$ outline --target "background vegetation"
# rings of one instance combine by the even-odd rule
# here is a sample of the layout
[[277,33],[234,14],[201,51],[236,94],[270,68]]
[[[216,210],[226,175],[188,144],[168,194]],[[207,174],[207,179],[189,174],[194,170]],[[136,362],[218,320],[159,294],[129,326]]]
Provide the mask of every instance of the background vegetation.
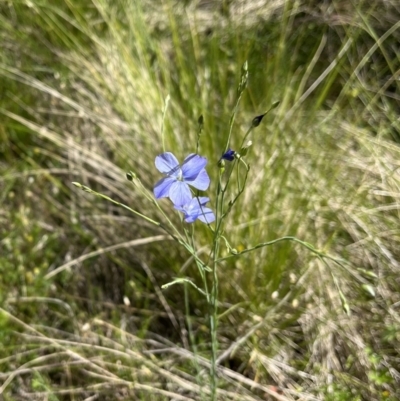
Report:
[[[332,0],[216,1],[0,0],[0,173],[0,344],[0,393],[4,400],[189,400],[206,399],[210,350],[205,303],[185,286],[161,290],[161,285],[178,276],[198,279],[191,259],[162,232],[117,207],[76,189],[70,182],[78,181],[156,218],[156,213],[124,177],[132,169],[150,190],[159,177],[154,165],[154,156],[161,152],[161,124],[165,97],[171,95],[165,122],[166,147],[182,158],[195,148],[198,116],[203,113],[205,123],[200,152],[209,159],[208,171],[215,186],[216,166],[226,138],[242,64],[248,59],[250,77],[234,126],[233,147],[238,145],[251,120],[278,99],[281,103],[252,134],[250,181],[243,199],[230,218],[229,242],[239,250],[283,235],[294,235],[331,255],[348,260],[344,268],[327,264],[290,242],[251,253],[220,269],[220,400],[399,400],[400,356],[400,266],[399,225],[400,171],[399,81],[400,6],[397,0]],[[199,244],[206,252],[210,237],[199,222],[196,227]]]

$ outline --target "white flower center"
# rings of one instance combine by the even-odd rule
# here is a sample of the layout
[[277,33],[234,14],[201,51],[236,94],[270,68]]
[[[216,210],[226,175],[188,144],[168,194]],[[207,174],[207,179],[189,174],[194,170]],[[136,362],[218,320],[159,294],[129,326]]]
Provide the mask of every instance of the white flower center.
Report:
[[183,173],[181,169],[179,167],[178,173],[176,177],[178,181],[183,181]]

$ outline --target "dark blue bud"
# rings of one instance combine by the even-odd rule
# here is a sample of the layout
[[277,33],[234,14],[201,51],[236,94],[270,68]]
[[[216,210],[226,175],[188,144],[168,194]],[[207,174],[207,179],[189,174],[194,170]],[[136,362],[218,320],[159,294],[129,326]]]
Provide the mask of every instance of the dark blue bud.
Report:
[[233,161],[235,157],[236,152],[233,150],[229,149],[222,155],[221,159],[223,159],[229,161]]

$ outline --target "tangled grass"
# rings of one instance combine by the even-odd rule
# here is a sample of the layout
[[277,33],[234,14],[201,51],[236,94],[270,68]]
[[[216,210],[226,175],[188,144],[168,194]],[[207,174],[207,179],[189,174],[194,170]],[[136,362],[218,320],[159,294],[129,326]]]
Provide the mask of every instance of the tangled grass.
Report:
[[[150,190],[158,178],[152,161],[161,150],[161,130],[166,97],[171,96],[163,127],[167,148],[184,155],[194,150],[199,114],[205,117],[200,151],[209,158],[209,174],[216,183],[218,162],[228,129],[242,63],[248,59],[250,80],[235,120],[232,145],[237,147],[251,120],[279,99],[279,107],[269,114],[252,136],[250,179],[242,201],[230,216],[229,242],[239,250],[286,235],[296,236],[329,254],[347,260],[342,267],[326,263],[291,242],[266,248],[232,263],[228,261],[220,272],[219,366],[220,400],[395,400],[399,398],[399,197],[400,179],[398,55],[400,9],[396,1],[350,2],[340,1],[209,2],[135,1],[28,1],[0,2],[3,52],[0,57],[1,113],[1,199],[0,224],[2,255],[1,308],[0,392],[5,400],[48,400],[208,399],[209,344],[205,302],[185,287],[161,290],[161,285],[180,275],[198,279],[190,258],[159,230],[117,207],[75,190],[70,183],[77,180],[154,218],[157,214],[124,177],[131,169]],[[199,248],[206,252],[209,240],[207,231],[196,227]]]

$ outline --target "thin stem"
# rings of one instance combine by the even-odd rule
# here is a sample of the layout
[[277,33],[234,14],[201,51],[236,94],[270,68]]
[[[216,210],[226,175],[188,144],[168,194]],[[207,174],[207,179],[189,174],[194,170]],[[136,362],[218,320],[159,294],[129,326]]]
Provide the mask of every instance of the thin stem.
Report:
[[238,97],[232,114],[230,118],[228,135],[224,151],[223,153],[224,153],[228,150],[231,137],[233,129],[233,126],[235,119],[239,106],[243,93],[247,85],[248,75],[248,65],[247,61],[243,64],[242,69],[241,78],[237,91],[238,93]]
[[[223,218],[227,216],[227,215],[231,210],[233,206],[244,191],[250,169],[249,165],[247,165],[242,158],[238,159],[245,165],[246,171],[243,183],[242,185],[240,184],[239,169],[239,165],[237,165],[238,171],[237,175],[238,179],[238,192],[235,197],[229,204],[227,209],[223,214],[221,218]],[[226,185],[222,192],[222,198],[224,197],[226,189]]]
[[194,363],[197,373],[198,380],[200,380],[200,385],[201,387],[203,381],[200,374],[201,369],[198,360],[198,351],[197,349],[195,337],[193,331],[192,322],[190,314],[189,301],[189,297],[187,285],[188,284],[184,283],[184,297],[185,309],[186,321],[189,338],[189,340],[193,350],[194,359]]
[[165,134],[164,136],[165,120],[167,111],[170,98],[170,95],[168,94],[165,100],[164,105],[162,119],[161,128],[162,146],[163,152],[165,152]]
[[93,194],[111,202],[126,209],[136,215],[140,217],[157,226],[161,226],[162,225],[158,222],[146,216],[124,204],[114,200],[111,198],[105,195],[95,191],[88,187],[77,182],[72,182],[72,184],[86,192]]
[[212,276],[211,306],[210,322],[212,354],[211,361],[211,386],[212,384],[211,393],[212,397],[211,398],[212,401],[216,401],[216,393],[218,384],[217,371],[217,363],[218,341],[217,335],[218,323],[218,272],[217,270],[218,266],[219,244],[219,234],[214,241],[213,253]]
[[198,128],[197,137],[196,150],[196,154],[198,154],[200,142],[200,136],[201,136],[204,124],[204,122],[203,115],[201,115],[198,120],[198,124],[199,124]]
[[258,244],[251,248],[246,249],[240,252],[218,259],[217,262],[219,263],[226,260],[254,251],[261,248],[285,241],[291,241],[296,242],[300,244],[309,250],[313,253],[319,256],[333,261],[341,266],[344,266],[339,259],[328,255],[316,249],[310,244],[295,237],[291,236],[286,236],[271,241]]
[[88,187],[76,182],[73,182],[73,185],[89,193],[93,194],[122,207],[136,215],[161,228],[166,232],[176,241],[186,249],[194,258],[204,271],[211,271],[211,269],[197,256],[195,251],[192,246],[188,243],[184,241],[179,232],[167,216],[153,199],[150,199],[162,213],[168,222],[172,229],[172,230],[163,224],[152,219],[133,209],[128,206],[109,197],[105,195],[95,191]]

